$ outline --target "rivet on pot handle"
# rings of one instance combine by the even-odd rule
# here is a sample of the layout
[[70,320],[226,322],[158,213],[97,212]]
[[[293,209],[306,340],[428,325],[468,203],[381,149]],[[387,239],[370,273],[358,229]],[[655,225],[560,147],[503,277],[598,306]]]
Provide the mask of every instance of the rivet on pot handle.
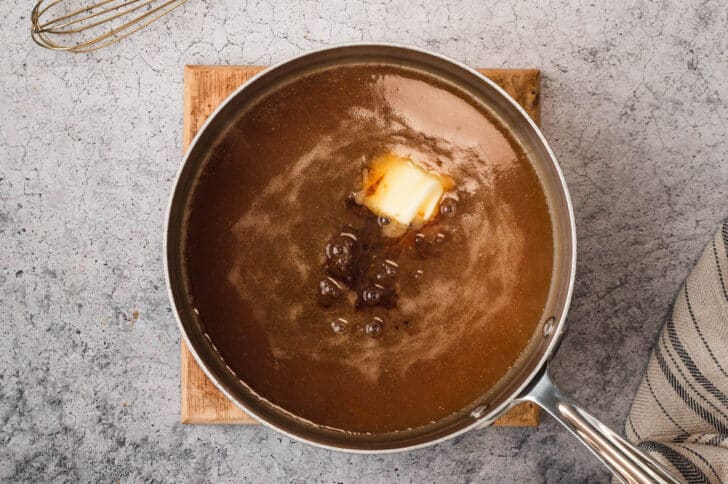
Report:
[[518,399],[536,403],[563,425],[598,457],[623,483],[681,483],[671,474],[662,466],[638,448],[617,434],[560,391],[553,383],[546,368],[535,379],[523,395]]

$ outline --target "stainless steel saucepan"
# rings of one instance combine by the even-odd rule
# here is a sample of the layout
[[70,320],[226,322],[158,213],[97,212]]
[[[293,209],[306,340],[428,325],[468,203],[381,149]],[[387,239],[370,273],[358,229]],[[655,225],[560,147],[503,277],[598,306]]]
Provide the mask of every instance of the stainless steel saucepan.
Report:
[[[537,403],[569,430],[624,482],[679,482],[640,450],[609,429],[555,387],[548,374],[548,362],[555,352],[563,334],[575,276],[576,238],[572,203],[558,163],[542,133],[521,107],[496,84],[467,66],[439,55],[419,49],[387,44],[355,44],[324,49],[298,56],[264,71],[236,90],[210,117],[190,146],[178,175],[168,210],[164,258],[169,294],[183,337],[195,358],[207,375],[227,397],[262,424],[298,440],[328,449],[365,453],[404,451],[438,443],[472,429],[489,425],[512,406],[525,401]],[[349,63],[373,63],[401,65],[431,74],[456,85],[485,105],[517,138],[531,158],[543,184],[552,212],[555,246],[554,274],[543,318],[526,351],[509,373],[497,386],[457,414],[429,425],[402,432],[366,435],[351,434],[317,426],[298,418],[256,396],[252,390],[230,372],[205,337],[188,295],[182,239],[188,203],[194,182],[214,142],[241,110],[248,109],[252,102],[286,82],[323,67]]]

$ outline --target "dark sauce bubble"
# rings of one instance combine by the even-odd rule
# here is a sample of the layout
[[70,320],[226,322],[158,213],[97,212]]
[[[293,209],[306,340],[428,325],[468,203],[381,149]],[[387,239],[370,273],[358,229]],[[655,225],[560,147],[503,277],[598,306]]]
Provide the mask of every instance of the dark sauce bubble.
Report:
[[343,257],[350,257],[353,255],[355,244],[355,239],[350,236],[340,235],[330,240],[326,245],[325,252],[327,259],[331,260]]
[[352,279],[354,274],[353,271],[353,258],[350,256],[341,256],[328,261],[325,265],[326,272],[333,277],[349,283]]
[[450,217],[456,214],[457,206],[457,200],[451,197],[447,197],[442,200],[440,207],[440,213],[445,216]]
[[335,334],[345,334],[348,328],[348,323],[345,319],[341,318],[337,318],[330,323],[330,327]]
[[365,305],[370,306],[375,306],[379,304],[382,300],[384,295],[384,288],[378,285],[372,285],[367,287],[362,291],[361,296],[362,301]]
[[365,334],[372,338],[376,338],[380,337],[383,331],[383,321],[380,317],[375,317],[365,325]]
[[339,235],[334,237],[326,244],[325,251],[326,261],[324,266],[327,273],[334,278],[350,284],[355,275],[355,270],[354,266],[359,252],[357,238],[353,233],[343,232]]
[[414,244],[415,252],[422,258],[436,257],[441,255],[448,239],[448,233],[442,225],[433,225],[435,226],[426,227],[415,235]]
[[321,295],[330,296],[337,298],[341,295],[341,288],[338,282],[331,278],[328,277],[320,281],[319,286]]
[[394,261],[386,260],[379,265],[374,277],[379,283],[384,284],[392,283],[396,278],[399,270],[399,266]]
[[330,307],[342,295],[342,288],[339,282],[330,277],[326,277],[319,282],[319,291],[318,298],[319,304],[325,307]]
[[389,260],[385,260],[382,266],[382,271],[390,277],[396,277],[397,273],[398,273],[399,267],[397,263],[393,261]]

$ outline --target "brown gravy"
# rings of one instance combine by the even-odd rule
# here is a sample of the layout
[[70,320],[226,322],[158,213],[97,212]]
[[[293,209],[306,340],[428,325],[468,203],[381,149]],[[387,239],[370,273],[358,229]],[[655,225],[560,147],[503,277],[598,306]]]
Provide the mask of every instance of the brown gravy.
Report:
[[[554,251],[551,221],[546,197],[528,157],[501,126],[465,94],[423,74],[390,66],[358,65],[325,70],[300,79],[261,99],[254,109],[240,115],[213,150],[191,198],[185,248],[191,298],[204,327],[228,366],[260,396],[314,423],[354,432],[385,432],[417,427],[459,411],[496,384],[521,355],[541,318],[550,285]],[[441,249],[425,256],[409,245],[397,251],[397,304],[361,308],[346,294],[327,307],[317,302],[317,290],[324,274],[324,246],[347,226],[362,227],[362,220],[345,201],[361,180],[361,170],[374,156],[386,152],[415,156],[454,179],[458,198],[456,216],[435,222],[446,240]],[[348,323],[345,332],[331,325],[339,317]],[[374,335],[371,331],[371,321],[382,323]]]

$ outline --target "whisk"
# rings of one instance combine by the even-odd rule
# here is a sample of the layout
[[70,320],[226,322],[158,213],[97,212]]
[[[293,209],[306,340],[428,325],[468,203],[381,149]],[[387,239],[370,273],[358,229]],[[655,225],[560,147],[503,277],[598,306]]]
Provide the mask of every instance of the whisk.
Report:
[[125,38],[150,24],[184,4],[188,0],[102,0],[90,5],[79,8],[72,6],[74,2],[66,0],[39,0],[33,9],[31,15],[32,26],[31,33],[33,40],[38,44],[48,49],[78,53],[84,53],[94,51],[110,45]]

